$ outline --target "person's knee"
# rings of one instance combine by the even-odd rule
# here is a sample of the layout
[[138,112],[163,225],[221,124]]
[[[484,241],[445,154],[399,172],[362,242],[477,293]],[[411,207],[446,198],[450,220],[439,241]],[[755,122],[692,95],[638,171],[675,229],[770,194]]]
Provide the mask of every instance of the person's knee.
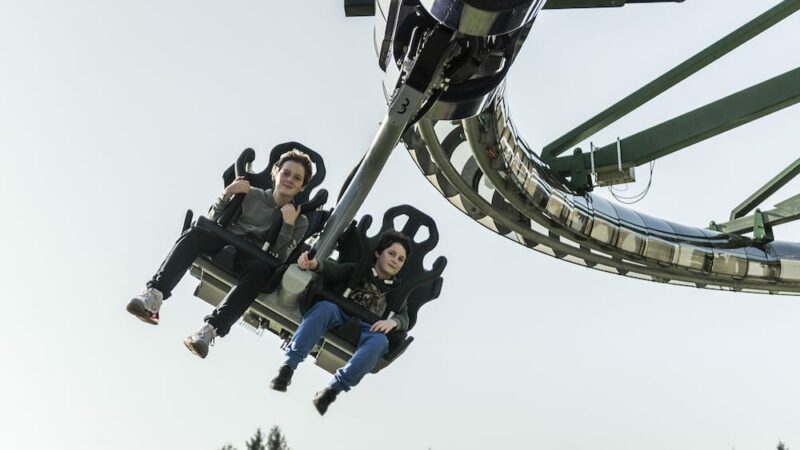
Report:
[[182,240],[186,241],[190,241],[196,245],[202,240],[209,240],[214,238],[213,234],[207,230],[200,228],[191,227],[183,232],[182,236]]
[[371,333],[367,339],[367,344],[368,346],[381,354],[385,353],[388,349],[389,345],[388,339],[386,335],[382,333]]
[[258,277],[267,278],[271,275],[272,269],[270,265],[266,262],[260,260],[252,263],[246,268],[247,274],[251,274]]
[[334,303],[326,300],[322,300],[318,302],[316,307],[324,311],[331,312],[335,312],[338,308],[338,306]]
[[196,240],[201,232],[198,228],[192,227],[189,228],[183,232],[182,237],[185,240]]
[[307,314],[312,314],[312,313],[328,317],[332,316],[338,312],[338,306],[334,303],[326,300],[322,300],[314,304]]

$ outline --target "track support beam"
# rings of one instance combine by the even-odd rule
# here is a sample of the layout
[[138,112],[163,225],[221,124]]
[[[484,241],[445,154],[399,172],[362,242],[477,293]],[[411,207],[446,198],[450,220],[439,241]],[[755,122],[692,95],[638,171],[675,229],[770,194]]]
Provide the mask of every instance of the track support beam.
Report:
[[[621,165],[622,169],[638,166],[675,152],[691,145],[747,123],[794,104],[800,101],[800,68],[798,68],[672,119],[621,140],[621,153],[616,142],[605,146],[594,152],[594,161],[598,172],[604,168]],[[573,168],[572,156],[558,158],[549,162],[550,168],[564,176],[569,176]],[[588,154],[583,154],[584,163],[587,167],[590,162]]]
[[548,162],[607,126],[710,64],[800,9],[800,0],[785,0],[741,27],[649,83],[544,147],[541,153],[542,159]]
[[549,0],[542,9],[562,9],[587,8],[621,7],[632,3],[680,3],[685,0]]
[[769,197],[799,174],[800,174],[800,159],[798,159],[753,194],[732,210],[730,220],[734,220],[743,216],[751,211]]
[[721,224],[712,223],[708,228],[717,231],[726,233],[741,234],[753,231],[756,239],[767,237],[771,239],[771,227],[790,222],[800,219],[800,193],[786,200],[775,205],[774,209],[767,211],[756,210],[754,215],[743,217]]

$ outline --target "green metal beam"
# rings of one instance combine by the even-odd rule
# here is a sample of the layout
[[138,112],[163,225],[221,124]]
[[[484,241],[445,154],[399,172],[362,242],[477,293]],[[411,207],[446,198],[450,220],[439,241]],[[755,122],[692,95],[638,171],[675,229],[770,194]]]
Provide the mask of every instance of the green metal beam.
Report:
[[800,0],[785,0],[677,66],[577,127],[544,147],[540,156],[547,162],[642,105],[754,37],[800,9]]
[[548,0],[542,9],[560,9],[583,8],[614,7],[619,7],[624,6],[625,2],[624,0]]
[[[544,9],[561,9],[584,8],[617,7],[621,7],[626,4],[626,0],[548,0],[543,8]],[[627,0],[627,3],[657,3],[668,2],[679,3],[685,0]]]
[[376,9],[374,0],[344,0],[345,17],[374,16]]
[[730,220],[734,220],[743,216],[751,211],[759,205],[770,196],[790,181],[800,173],[800,159],[798,159],[780,173],[748,198],[732,210]]
[[[758,222],[763,226],[774,226],[800,219],[800,193],[780,203],[776,204],[774,209],[768,211],[758,212],[761,216]],[[746,217],[741,217],[725,223],[719,224],[714,224],[708,228],[726,233],[741,234],[753,231],[754,227],[757,223],[755,215],[751,215]]]
[[[664,156],[794,104],[800,101],[800,67],[753,86],[667,121],[621,140],[621,164],[623,169],[640,165]],[[600,148],[594,152],[595,167],[599,173],[602,168],[615,167],[619,164],[617,142]],[[573,167],[572,156],[557,158],[548,162],[550,168],[564,176],[569,176]],[[590,166],[590,154],[583,154],[584,164]]]

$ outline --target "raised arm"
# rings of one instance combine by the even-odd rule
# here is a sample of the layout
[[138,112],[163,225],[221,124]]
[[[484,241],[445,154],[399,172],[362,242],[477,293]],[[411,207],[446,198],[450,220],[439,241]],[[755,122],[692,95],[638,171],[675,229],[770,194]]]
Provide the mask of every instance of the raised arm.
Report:
[[233,195],[238,194],[248,194],[251,188],[250,182],[241,176],[236,178],[233,182],[226,187],[223,192],[212,205],[209,211],[209,215],[212,220],[217,220],[230,202]]

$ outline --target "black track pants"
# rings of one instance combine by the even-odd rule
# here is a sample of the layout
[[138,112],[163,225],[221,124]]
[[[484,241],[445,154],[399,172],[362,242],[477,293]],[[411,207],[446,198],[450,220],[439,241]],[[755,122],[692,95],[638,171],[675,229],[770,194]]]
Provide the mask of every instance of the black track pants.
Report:
[[[157,289],[163,293],[165,299],[171,297],[171,292],[185,274],[193,262],[200,253],[216,254],[226,245],[225,241],[208,231],[196,228],[190,228],[180,236],[151,280],[147,283],[148,287]],[[241,276],[237,285],[232,288],[220,304],[205,320],[217,329],[217,334],[222,337],[229,332],[230,328],[244,313],[268,282],[271,271],[269,265],[258,260],[246,258],[237,258],[236,267]]]

